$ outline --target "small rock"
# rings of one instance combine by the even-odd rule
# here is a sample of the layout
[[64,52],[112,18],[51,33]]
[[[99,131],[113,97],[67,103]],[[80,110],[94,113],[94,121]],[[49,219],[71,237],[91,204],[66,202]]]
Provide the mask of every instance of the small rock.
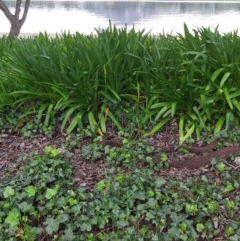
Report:
[[20,149],[24,149],[25,145],[25,143],[23,141],[20,145]]
[[218,220],[213,220],[213,224],[215,229],[218,229],[219,225]]
[[240,164],[240,157],[236,157],[234,161],[234,162],[238,167]]

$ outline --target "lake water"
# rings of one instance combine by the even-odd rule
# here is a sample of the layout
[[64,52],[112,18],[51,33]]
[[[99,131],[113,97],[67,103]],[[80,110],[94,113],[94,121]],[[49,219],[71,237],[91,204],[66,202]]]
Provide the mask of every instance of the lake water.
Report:
[[[187,24],[189,28],[208,27],[215,28],[218,24],[220,32],[228,32],[240,28],[240,1],[158,1],[82,1],[84,0],[74,1],[57,0],[51,1],[46,0],[42,1],[32,0],[26,21],[22,28],[21,33],[37,33],[41,32],[58,33],[65,31],[73,33],[77,31],[86,34],[96,31],[93,29],[99,27],[104,28],[109,25],[109,18],[113,24],[122,27],[127,24],[130,27],[134,25],[136,29],[145,29],[155,34],[160,33],[174,33],[183,31],[183,23]],[[0,32],[8,32],[10,27],[9,23],[1,11],[0,13]],[[15,1],[4,0],[8,6],[12,6],[10,10],[14,10]]]

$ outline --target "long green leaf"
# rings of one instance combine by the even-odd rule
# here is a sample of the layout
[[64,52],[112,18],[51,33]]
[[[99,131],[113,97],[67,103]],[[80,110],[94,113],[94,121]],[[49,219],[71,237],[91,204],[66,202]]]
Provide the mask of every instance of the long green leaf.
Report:
[[67,129],[66,133],[69,134],[78,126],[80,129],[81,131],[83,128],[82,121],[82,117],[83,115],[84,114],[80,113],[76,115],[72,120],[70,124],[67,128]]
[[161,129],[164,125],[170,121],[170,118],[168,117],[162,120],[156,125],[148,132],[143,135],[145,137],[151,136],[152,135]]
[[220,68],[218,69],[212,74],[211,79],[212,82],[216,82],[215,81],[218,77],[224,70],[223,68]]
[[231,110],[233,109],[233,107],[232,102],[230,97],[228,88],[224,87],[223,89],[226,100]]
[[77,110],[78,106],[74,106],[76,107],[72,107],[67,110],[64,114],[64,118],[61,125],[61,130],[62,132],[65,127],[67,122],[70,121],[70,118],[75,111]]
[[218,133],[223,127],[223,125],[226,120],[226,116],[221,116],[216,123],[214,129],[214,134]]
[[222,78],[220,84],[221,89],[222,88],[227,80],[231,74],[230,72],[226,72]]
[[195,124],[193,123],[191,127],[187,130],[186,134],[179,137],[179,144],[182,145],[185,141],[187,139],[194,133],[195,129]]
[[53,104],[50,104],[48,107],[44,123],[45,126],[49,126],[51,118],[52,118],[54,114],[52,110],[53,110],[54,106]]

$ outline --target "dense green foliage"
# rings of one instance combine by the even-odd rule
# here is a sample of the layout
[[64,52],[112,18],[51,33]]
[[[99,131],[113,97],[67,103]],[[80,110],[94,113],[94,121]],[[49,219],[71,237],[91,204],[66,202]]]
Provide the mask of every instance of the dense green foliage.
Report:
[[[237,241],[240,235],[240,224],[239,220],[240,200],[239,192],[240,172],[220,161],[213,163],[215,170],[215,176],[206,175],[184,178],[178,177],[164,178],[155,175],[153,170],[158,171],[159,167],[149,166],[141,169],[129,163],[128,173],[122,168],[113,166],[106,173],[105,178],[99,181],[92,190],[86,190],[73,185],[73,171],[66,154],[60,154],[59,150],[46,145],[44,155],[33,155],[29,157],[23,157],[18,160],[19,169],[13,177],[6,178],[0,185],[0,193],[4,194],[0,198],[0,240],[23,240],[27,241],[44,240],[81,241],[106,240],[134,240],[164,240],[168,241],[181,240],[213,240],[221,236],[225,240]],[[139,154],[147,160],[149,153],[140,151]],[[127,143],[119,152],[126,154]],[[131,147],[135,154],[139,150],[139,146]],[[111,159],[111,154],[106,156]]]
[[[152,36],[144,31],[138,32],[133,29],[118,29],[112,26],[104,30],[98,30],[96,35],[85,36],[78,33],[71,35],[65,34],[51,38],[44,34],[26,39],[0,38],[0,130],[1,134],[17,127],[22,135],[30,137],[40,131],[48,136],[54,133],[54,127],[69,134],[78,129],[78,134],[67,136],[63,147],[45,146],[43,155],[34,153],[29,156],[21,156],[13,173],[6,173],[0,184],[0,240],[18,241],[53,240],[65,241],[150,240],[170,241],[181,240],[220,240],[238,241],[240,236],[240,197],[239,190],[240,176],[239,167],[231,163],[233,157],[227,161],[213,159],[210,169],[199,171],[204,175],[172,176],[161,177],[161,173],[170,172],[166,153],[144,144],[139,137],[137,141],[130,140],[133,132],[138,131],[138,136],[147,137],[174,119],[178,122],[180,144],[192,136],[199,138],[203,132],[219,133],[220,130],[235,130],[231,132],[221,132],[234,142],[239,142],[240,100],[240,38],[236,32],[221,35],[217,29],[200,28],[190,33],[185,24],[184,34]],[[105,161],[106,168],[104,177],[91,188],[83,188],[75,185],[71,160],[74,148],[81,150],[81,157],[84,162],[96,162],[100,159]],[[101,135],[108,131],[108,126],[118,129],[124,138],[122,147],[111,147],[103,144]],[[93,132],[95,137],[89,142],[83,141],[86,136],[93,136]]]
[[93,132],[97,131],[102,135],[111,123],[119,129],[129,127],[143,130],[146,137],[160,129],[165,124],[174,119],[179,122],[180,144],[194,133],[199,137],[202,131],[208,131],[217,132],[222,129],[229,129],[239,125],[240,101],[239,83],[240,79],[239,63],[240,57],[240,38],[236,32],[221,35],[217,29],[213,31],[207,28],[202,28],[195,30],[191,33],[185,24],[184,33],[176,36],[166,35],[152,36],[144,31],[138,32],[133,29],[118,29],[112,26],[104,30],[98,30],[96,35],[85,36],[78,33],[74,35],[63,34],[54,38],[50,38],[43,34],[33,38],[12,40],[5,38],[0,39],[0,105],[2,109],[7,106],[19,109],[23,114],[17,122],[23,121],[26,116],[36,115],[39,122],[42,121],[47,128],[57,115],[61,117],[61,130],[70,133],[76,128],[81,129],[89,123]]

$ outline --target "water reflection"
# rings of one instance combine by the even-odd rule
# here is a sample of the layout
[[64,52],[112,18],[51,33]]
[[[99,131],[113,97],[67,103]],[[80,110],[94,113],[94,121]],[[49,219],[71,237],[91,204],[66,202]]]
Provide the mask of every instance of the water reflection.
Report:
[[[174,31],[181,32],[184,21],[191,27],[210,26],[214,27],[219,24],[219,28],[223,27],[223,31],[230,31],[239,27],[240,21],[240,2],[181,2],[177,1],[165,2],[137,2],[97,1],[32,1],[28,17],[26,22],[22,29],[22,32],[29,32],[33,33],[41,31],[46,31],[50,33],[60,32],[64,30],[72,32],[79,31],[79,32],[88,33],[92,32],[94,28],[108,26],[109,18],[115,24],[122,27],[126,24],[130,26],[135,25],[136,28],[142,28],[151,29],[153,33]],[[8,32],[9,24],[1,12],[0,19],[0,32]],[[16,1],[7,1],[8,6],[14,7]]]

